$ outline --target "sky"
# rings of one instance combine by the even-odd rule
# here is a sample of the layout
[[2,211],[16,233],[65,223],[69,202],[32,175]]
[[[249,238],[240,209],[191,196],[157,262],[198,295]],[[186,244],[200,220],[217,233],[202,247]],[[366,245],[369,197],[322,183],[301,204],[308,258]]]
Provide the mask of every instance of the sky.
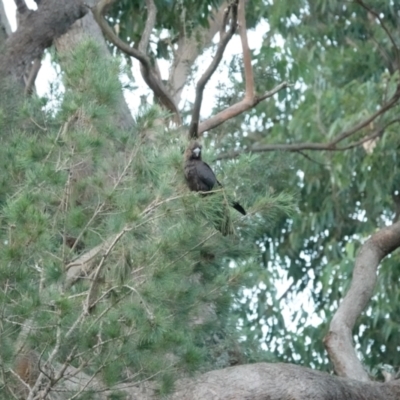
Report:
[[[233,56],[241,54],[241,44],[239,36],[235,35],[229,43],[224,54],[224,60],[216,72],[211,78],[206,87],[204,95],[207,96],[207,101],[203,101],[201,112],[202,119],[210,116],[215,102],[208,99],[216,99],[217,93],[217,89],[219,82],[224,81],[224,74],[226,74],[225,64],[231,60]],[[136,113],[140,104],[140,96],[145,95],[149,96],[149,102],[151,97],[151,93],[141,76],[139,62],[133,59],[132,62],[133,66],[132,71],[137,89],[133,90],[124,90],[124,94],[128,104],[132,112]],[[42,62],[42,66],[36,80],[36,89],[39,96],[49,96],[51,84],[57,81],[57,73],[51,64],[49,54],[46,54]],[[186,101],[194,102],[195,89],[194,82],[198,80],[211,61],[215,49],[210,48],[200,57],[197,63],[198,71],[192,83],[186,86],[182,94],[182,104]],[[248,35],[248,39],[251,49],[257,51],[261,47],[263,34],[269,30],[269,25],[265,22],[260,24],[255,30],[249,30]],[[9,22],[13,31],[16,31],[16,8],[14,0],[3,0],[4,5]],[[166,60],[160,60],[159,65],[161,73],[163,79],[167,79],[169,64]],[[33,9],[37,8],[34,0],[25,0],[28,8]],[[128,79],[126,75],[120,78],[123,82]]]

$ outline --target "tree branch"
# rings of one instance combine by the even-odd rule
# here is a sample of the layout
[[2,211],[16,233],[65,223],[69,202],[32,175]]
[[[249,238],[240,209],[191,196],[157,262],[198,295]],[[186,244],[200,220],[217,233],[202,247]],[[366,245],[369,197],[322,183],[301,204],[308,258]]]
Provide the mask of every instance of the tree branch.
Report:
[[207,31],[202,27],[197,28],[188,38],[183,30],[180,35],[177,44],[177,51],[172,48],[174,55],[174,59],[169,73],[168,84],[176,104],[179,104],[182,91],[187,82],[191,69],[201,50],[203,50],[209,47],[215,34],[221,29],[222,31],[221,36],[224,33],[223,28],[227,25],[226,15],[227,4],[225,1],[208,19],[209,27]]
[[150,39],[150,37],[155,25],[157,10],[154,0],[146,0],[147,16],[145,27],[142,34],[141,39],[138,46],[139,51],[140,51],[144,54],[146,54]]
[[335,145],[341,141],[352,135],[357,132],[361,129],[367,126],[378,117],[394,106],[398,101],[400,97],[400,87],[399,87],[389,101],[384,104],[380,109],[373,114],[350,129],[346,130],[339,134],[333,139],[332,144]]
[[253,99],[255,95],[254,82],[253,71],[251,63],[251,55],[248,43],[246,23],[245,12],[245,0],[240,0],[238,10],[239,32],[242,46],[243,54],[243,58],[245,81],[245,88],[246,86],[245,94],[245,98]]
[[15,0],[15,3],[18,15],[19,14],[24,14],[29,11],[29,9],[26,4],[25,1],[26,0]]
[[[122,51],[138,60],[141,64],[143,68],[142,72],[143,78],[149,87],[164,107],[173,113],[177,124],[181,122],[179,111],[173,99],[164,86],[161,80],[158,79],[151,65],[150,59],[146,55],[145,53],[130,46],[124,42],[117,36],[115,34],[106,21],[103,16],[106,8],[114,3],[117,0],[100,0],[98,4],[92,8],[93,15],[107,39]],[[148,19],[146,22],[146,27],[150,26],[153,15],[149,11]],[[145,46],[146,37],[142,37],[142,46]]]
[[259,103],[264,100],[272,96],[281,90],[290,86],[290,84],[285,81],[278,85],[273,89],[267,92],[261,96],[256,96],[251,99],[247,99],[246,97],[242,100],[208,119],[200,123],[198,131],[199,135],[216,127],[222,124],[227,120],[232,118],[254,107]]
[[83,4],[81,0],[70,0],[67,2],[61,2],[57,0],[43,0],[39,9],[35,11],[30,10],[26,18],[22,19],[17,31],[10,36],[6,42],[5,50],[0,55],[0,70],[7,75],[12,75],[18,80],[22,80],[26,66],[31,64],[36,58],[41,56],[44,50],[52,44],[54,39],[64,34],[75,21],[81,18],[87,13],[87,9]]
[[[397,118],[392,120],[383,127],[376,129],[373,133],[345,146],[341,147],[337,147],[338,139],[343,140],[349,136],[350,131],[351,135],[356,133],[358,131],[353,128],[338,135],[333,141],[326,143],[312,143],[308,142],[300,143],[273,144],[267,145],[261,145],[255,146],[245,149],[223,153],[217,156],[215,160],[229,159],[238,157],[241,153],[255,153],[275,151],[279,150],[284,151],[297,152],[305,150],[320,151],[345,151],[357,147],[370,140],[372,140],[382,135],[389,126],[395,123],[399,123],[400,119]],[[373,119],[370,117],[364,121],[358,124],[357,123],[358,130],[368,125]],[[380,114],[381,110],[374,114],[375,118]],[[364,122],[369,120],[368,124]]]
[[[229,30],[221,36],[217,50],[211,63],[198,82],[196,88],[196,95],[192,113],[192,118],[189,130],[189,138],[198,138],[198,131],[200,112],[203,96],[204,88],[218,66],[221,60],[226,47],[236,30],[237,24],[237,14],[238,0],[236,0],[227,8],[226,14],[231,13],[231,21]],[[223,19],[227,21],[227,18]]]
[[324,340],[325,346],[334,365],[335,370],[338,375],[363,381],[369,381],[368,375],[357,356],[356,352],[353,345],[352,333],[356,320],[371,299],[377,278],[377,269],[382,259],[398,248],[400,245],[400,221],[388,227],[383,228],[369,238],[361,248],[356,258],[352,281],[350,288],[335,314],[331,322],[329,331]]
[[205,121],[200,124],[198,128],[198,135],[200,135],[204,132],[212,129],[220,125],[227,120],[232,118],[256,106],[260,102],[272,96],[279,91],[289,86],[288,82],[283,82],[270,91],[267,92],[260,96],[256,96],[254,85],[253,71],[251,63],[251,56],[248,44],[245,14],[245,0],[240,0],[238,9],[239,27],[240,35],[242,46],[244,66],[244,76],[246,89],[244,98],[240,101]]

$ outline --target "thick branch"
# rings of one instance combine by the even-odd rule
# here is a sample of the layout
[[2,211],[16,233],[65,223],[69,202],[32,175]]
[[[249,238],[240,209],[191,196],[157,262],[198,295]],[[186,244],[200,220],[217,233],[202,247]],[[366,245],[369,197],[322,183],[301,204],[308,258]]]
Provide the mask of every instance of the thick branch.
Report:
[[[240,101],[214,116],[203,122],[199,125],[197,135],[200,135],[204,132],[213,129],[226,121],[256,106],[260,102],[272,96],[280,90],[289,86],[288,82],[283,82],[270,91],[267,92],[261,96],[256,96],[255,93],[253,73],[250,50],[248,44],[245,14],[245,0],[239,0],[238,15],[243,56],[245,85],[246,89],[244,98]],[[192,137],[192,128],[189,133]]]
[[12,75],[21,81],[25,70],[26,66],[30,65],[35,59],[41,56],[45,48],[49,47],[52,43],[54,39],[64,34],[76,20],[82,17],[87,13],[87,9],[80,0],[70,0],[66,2],[55,0],[43,0],[40,7],[37,11],[30,11],[26,18],[21,19],[21,24],[16,32],[10,36],[6,43],[6,47],[4,52],[0,54],[0,70],[8,75]]
[[24,14],[28,12],[29,10],[25,2],[25,0],[15,0],[15,3],[17,11],[20,14]]
[[150,60],[145,53],[130,46],[119,38],[115,34],[106,21],[103,16],[106,8],[114,3],[117,0],[101,0],[92,10],[94,17],[101,28],[104,34],[110,42],[111,42],[122,51],[140,61],[143,68],[143,78],[154,94],[166,108],[174,114],[176,122],[180,124],[180,115],[172,97],[170,95],[164,86],[161,80],[158,79],[152,68]]
[[332,320],[330,325],[330,329],[324,340],[327,350],[334,365],[337,374],[354,379],[365,381],[369,380],[368,376],[356,354],[353,344],[352,333],[356,320],[371,299],[376,282],[377,269],[381,260],[400,246],[400,222],[397,222],[392,225],[384,228],[373,235],[361,248],[356,258],[351,285],[349,290],[339,307]]
[[198,138],[198,131],[200,112],[203,96],[204,89],[207,83],[217,68],[221,60],[226,47],[236,30],[237,24],[237,8],[238,0],[237,0],[229,6],[227,13],[231,13],[231,21],[229,30],[221,36],[217,50],[211,63],[198,82],[196,88],[196,95],[192,113],[192,118],[189,130],[189,138]]

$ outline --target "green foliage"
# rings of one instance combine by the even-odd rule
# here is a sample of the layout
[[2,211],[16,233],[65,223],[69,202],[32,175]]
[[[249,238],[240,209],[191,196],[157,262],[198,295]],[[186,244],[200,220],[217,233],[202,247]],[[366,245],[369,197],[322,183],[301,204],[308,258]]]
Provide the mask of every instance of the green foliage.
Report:
[[[267,182],[271,193],[293,192],[296,200],[296,213],[280,216],[278,224],[268,224],[259,232],[257,242],[265,270],[251,292],[244,291],[242,303],[237,309],[243,335],[251,344],[256,338],[263,343],[263,347],[281,360],[300,363],[319,369],[331,370],[322,342],[332,315],[348,288],[356,254],[361,244],[378,229],[390,223],[398,212],[399,171],[398,104],[390,110],[356,134],[343,140],[337,147],[345,147],[382,128],[375,142],[357,146],[346,151],[300,151],[296,153],[261,153],[241,177],[249,173],[250,196],[256,196],[262,183]],[[222,153],[234,148],[239,151],[253,146],[292,143],[326,143],[372,114],[391,98],[398,86],[399,2],[374,0],[365,2],[370,9],[380,15],[381,23],[357,2],[323,1],[264,2],[262,16],[267,16],[270,28],[259,51],[253,55],[257,91],[261,94],[283,80],[289,80],[293,86],[249,112],[217,128],[218,147]],[[398,254],[394,254],[382,263],[375,297],[358,323],[355,339],[365,361],[371,368],[380,363],[398,366],[400,361],[396,349],[399,344],[396,333],[400,312],[397,300],[399,291]],[[243,91],[243,83],[235,79],[236,63],[231,63],[232,92]],[[217,110],[225,109],[230,93],[219,98]],[[382,24],[391,35],[391,40]]]
[[[116,130],[112,123],[119,85],[117,63],[104,61],[98,48],[88,41],[73,54],[64,75],[65,93],[59,110],[55,115],[43,113],[41,101],[33,99],[22,106],[26,117],[11,124],[4,122],[1,128],[4,145],[0,150],[0,160],[5,184],[1,192],[0,303],[2,307],[0,360],[11,366],[10,342],[21,343],[39,353],[45,359],[55,351],[55,361],[61,364],[69,360],[71,365],[99,378],[107,387],[114,388],[121,382],[137,382],[151,378],[158,380],[159,395],[167,395],[173,388],[176,377],[215,367],[222,367],[247,359],[235,332],[236,319],[230,318],[230,313],[242,296],[243,285],[253,285],[263,271],[254,242],[266,224],[271,225],[284,213],[292,211],[292,197],[284,193],[271,193],[264,187],[263,196],[242,190],[249,181],[254,158],[245,156],[223,167],[227,174],[226,191],[205,197],[188,191],[183,177],[181,149],[186,145],[177,132],[165,129],[160,123],[167,116],[156,106],[141,110],[130,132]],[[73,269],[72,262],[98,246],[103,246],[81,274],[84,279],[66,279]],[[221,203],[230,217],[234,234],[224,237],[213,227],[221,211]],[[241,200],[250,212],[245,219],[226,204],[231,197]],[[236,349],[233,362],[229,352],[233,344]],[[26,324],[35,327],[27,333],[22,329]],[[42,117],[38,130],[37,114]],[[243,182],[235,177],[243,173]]]
[[[99,375],[110,388],[125,380],[157,379],[160,396],[172,392],[175,378],[198,371],[263,360],[292,362],[331,371],[322,342],[331,318],[348,287],[357,251],[368,236],[397,217],[400,175],[398,127],[399,105],[339,144],[345,148],[381,128],[376,140],[344,151],[245,153],[234,159],[212,163],[225,191],[204,198],[188,192],[182,177],[182,151],[186,144],[177,132],[162,127],[168,117],[156,106],[140,109],[130,132],[116,129],[113,120],[120,84],[117,77],[121,70],[118,62],[105,62],[97,48],[88,42],[74,53],[63,76],[66,90],[57,114],[46,113],[43,98],[25,102],[6,87],[0,99],[0,189],[1,223],[0,270],[2,316],[0,358],[9,367],[13,358],[13,344],[23,336],[22,325],[33,318],[38,328],[24,340],[46,357],[57,344],[57,328],[64,338],[56,359],[61,363],[74,351],[73,365],[78,368],[85,361],[84,372]],[[369,0],[370,12],[357,2],[323,1],[254,1],[246,3],[247,26],[267,21],[270,27],[252,61],[257,92],[262,94],[286,79],[294,85],[246,113],[222,124],[205,138],[206,161],[210,163],[222,153],[276,143],[326,143],[375,112],[398,89],[399,5],[395,1]],[[399,292],[399,256],[396,252],[382,262],[375,296],[358,323],[354,340],[372,374],[379,376],[376,365],[398,366]],[[207,27],[212,7],[220,5],[219,1],[155,1],[159,11],[149,50],[153,58],[169,60],[180,36],[197,34],[197,28]],[[119,1],[112,7],[110,24],[118,23],[121,38],[137,47],[145,24],[145,1]],[[234,57],[229,64],[229,82],[221,83],[215,111],[220,111],[240,100],[244,88],[241,57]],[[69,262],[106,241],[106,245],[96,256],[88,275],[100,265],[99,286],[92,284],[93,274],[70,285],[64,282]],[[250,213],[244,219],[226,205],[227,199],[236,198]],[[214,227],[230,220],[235,233],[224,238]],[[88,315],[82,313],[90,288],[98,301]],[[79,238],[82,245],[70,250],[65,237]],[[222,219],[227,208],[230,219]],[[112,398],[121,398],[117,389]],[[381,16],[378,22],[371,10]]]

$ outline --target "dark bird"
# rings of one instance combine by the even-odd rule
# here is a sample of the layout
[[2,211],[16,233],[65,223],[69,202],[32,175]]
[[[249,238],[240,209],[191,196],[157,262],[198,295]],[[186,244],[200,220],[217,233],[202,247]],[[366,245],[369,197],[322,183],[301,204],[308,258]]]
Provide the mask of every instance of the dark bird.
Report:
[[[185,150],[185,155],[184,172],[187,184],[190,190],[194,191],[207,192],[211,191],[217,187],[222,187],[222,184],[217,179],[211,167],[201,159],[201,152],[202,146],[196,141],[190,143],[189,147]],[[232,201],[231,206],[245,216],[246,212],[242,206],[237,202]],[[230,232],[221,232],[225,234]]]

